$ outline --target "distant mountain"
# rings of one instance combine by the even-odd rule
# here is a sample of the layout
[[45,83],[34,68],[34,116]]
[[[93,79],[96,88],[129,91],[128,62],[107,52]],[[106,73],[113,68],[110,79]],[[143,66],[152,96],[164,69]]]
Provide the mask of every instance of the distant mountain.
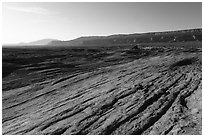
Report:
[[202,41],[202,28],[199,28],[197,29],[179,30],[175,31],[155,32],[148,33],[126,34],[122,34],[106,36],[99,36],[81,37],[73,40],[67,41],[52,41],[47,45],[54,46],[105,46],[124,45],[128,45],[142,43],[149,43],[168,42],[178,42],[197,41]]
[[53,41],[59,41],[55,39],[41,39],[43,40],[32,41],[34,42],[22,43],[17,44],[19,45],[46,45]]
[[48,44],[48,45],[53,46],[79,46],[83,45],[85,41],[89,41],[96,40],[104,38],[104,36],[91,36],[87,37],[80,37],[72,40],[66,41],[62,41],[56,40],[52,41],[49,43]]
[[106,46],[129,45],[133,45],[141,43],[160,43],[164,42],[164,43],[168,42],[172,43],[173,42],[179,42],[198,41],[202,41],[202,28],[197,28],[199,29],[193,29],[181,30],[173,31],[155,32],[145,33],[125,34],[121,34],[106,36],[97,36],[79,37],[79,38],[67,41],[62,41],[54,39],[44,39],[27,43],[12,44],[10,45],[30,46],[34,46],[38,45],[45,46],[54,46],[52,47],[59,46],[68,46],[72,47],[83,46]]

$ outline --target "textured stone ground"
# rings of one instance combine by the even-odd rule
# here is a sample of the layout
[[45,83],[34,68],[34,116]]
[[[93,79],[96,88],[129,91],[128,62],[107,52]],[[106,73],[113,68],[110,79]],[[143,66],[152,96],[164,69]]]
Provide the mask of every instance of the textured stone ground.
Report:
[[[23,87],[2,91],[2,130],[3,134],[54,134],[58,135],[65,134],[88,134],[92,135],[101,134],[188,134],[201,134],[202,120],[201,122],[202,110],[201,96],[202,88],[202,83],[201,52],[168,52],[157,56],[142,58],[127,63],[105,67],[89,72],[78,72],[62,75],[56,79],[52,78],[45,79],[40,82],[32,84]],[[45,70],[47,75],[58,71],[57,69],[49,70]],[[41,72],[37,71],[36,75]]]

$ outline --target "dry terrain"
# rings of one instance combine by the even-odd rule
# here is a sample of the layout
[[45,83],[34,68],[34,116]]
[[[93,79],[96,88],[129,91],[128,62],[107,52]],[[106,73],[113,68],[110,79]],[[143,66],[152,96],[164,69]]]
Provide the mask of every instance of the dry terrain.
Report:
[[78,134],[100,135],[98,134],[115,134],[119,135],[126,134],[149,135],[160,134],[164,135],[185,134],[189,135],[196,134],[202,134],[202,97],[202,50],[196,46],[202,43],[190,43],[197,48],[185,48],[185,44],[183,43],[184,47],[179,47],[180,43],[170,47],[168,42],[157,47],[145,44],[138,48],[137,46],[122,47],[74,48],[49,49],[44,48],[40,49],[20,48],[3,48],[3,60],[2,123],[2,134],[46,134],[58,135],[65,134],[73,135]]

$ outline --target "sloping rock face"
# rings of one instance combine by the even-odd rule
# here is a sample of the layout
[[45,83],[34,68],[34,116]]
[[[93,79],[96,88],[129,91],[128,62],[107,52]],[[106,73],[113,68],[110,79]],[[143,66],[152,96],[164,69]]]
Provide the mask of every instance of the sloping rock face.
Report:
[[137,134],[201,134],[201,127],[202,105],[201,101],[202,83],[201,52],[165,52],[157,56],[141,58],[127,63],[105,67],[89,72],[78,72],[70,74],[62,75],[56,79],[45,79],[41,82],[32,84],[18,88],[14,88],[9,90],[4,90],[2,94],[2,130],[3,134],[50,134],[54,135],[69,134],[87,134],[91,135],[108,134],[129,134],[127,135]]

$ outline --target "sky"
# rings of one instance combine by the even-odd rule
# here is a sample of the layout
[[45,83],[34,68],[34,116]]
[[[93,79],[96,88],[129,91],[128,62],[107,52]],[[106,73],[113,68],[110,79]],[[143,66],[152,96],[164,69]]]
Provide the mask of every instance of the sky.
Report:
[[16,2],[18,3],[10,2],[2,2],[2,14],[3,44],[35,41],[36,40],[49,38],[61,40],[69,40],[84,36],[103,36],[117,34],[125,34],[149,32],[159,31],[174,30],[197,28],[202,28],[202,2],[177,3],[179,2],[171,3],[163,3],[159,2],[151,3],[142,3],[136,2],[130,3],[124,3],[120,2],[114,3],[108,3],[102,2],[92,3],[88,2],[86,3],[54,2]]

